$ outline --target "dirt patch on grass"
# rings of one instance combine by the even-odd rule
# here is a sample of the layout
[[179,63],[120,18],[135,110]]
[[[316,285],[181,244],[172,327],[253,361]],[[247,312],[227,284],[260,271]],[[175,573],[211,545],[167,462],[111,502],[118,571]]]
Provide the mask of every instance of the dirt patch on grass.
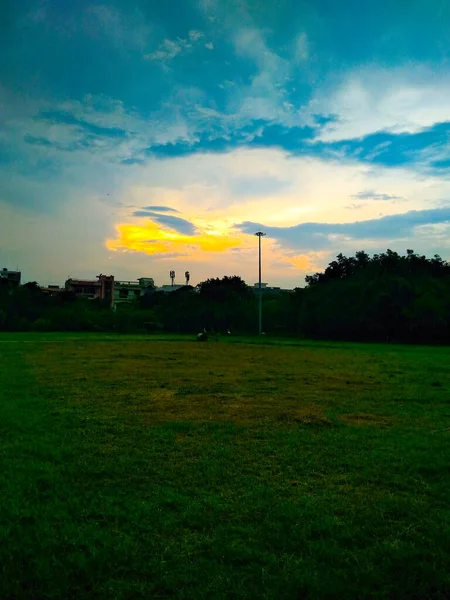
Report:
[[345,423],[349,425],[364,427],[371,426],[382,428],[388,427],[392,426],[392,418],[386,416],[362,413],[357,413],[353,414],[345,414],[340,416],[340,419]]
[[324,412],[323,407],[313,404],[304,407],[283,411],[277,415],[276,420],[284,423],[297,424],[308,426],[322,427],[320,426],[331,427],[335,425]]

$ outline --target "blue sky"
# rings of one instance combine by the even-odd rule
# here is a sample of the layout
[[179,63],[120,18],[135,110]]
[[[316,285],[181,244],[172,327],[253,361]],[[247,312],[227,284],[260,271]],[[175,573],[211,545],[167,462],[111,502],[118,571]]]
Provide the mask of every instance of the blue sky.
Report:
[[254,229],[264,229],[264,276],[270,283],[292,287],[303,283],[304,275],[323,267],[339,252],[413,249],[450,258],[449,230],[450,212],[450,44],[448,40],[450,4],[444,0],[380,2],[316,0],[306,1],[233,0],[73,2],[27,0],[10,4],[0,25],[0,263],[10,267],[21,266],[26,278],[46,283],[62,283],[67,276],[91,276],[108,271],[123,279],[152,276],[161,284],[167,282],[169,270],[191,271],[193,283],[210,276],[239,273],[252,284],[256,273]]

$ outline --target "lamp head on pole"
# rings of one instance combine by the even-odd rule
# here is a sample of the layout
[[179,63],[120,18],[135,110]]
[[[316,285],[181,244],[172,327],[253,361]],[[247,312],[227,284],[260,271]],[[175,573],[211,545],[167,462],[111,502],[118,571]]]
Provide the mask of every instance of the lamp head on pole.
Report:
[[253,235],[260,237],[262,237],[266,235],[267,234],[260,231],[257,232]]

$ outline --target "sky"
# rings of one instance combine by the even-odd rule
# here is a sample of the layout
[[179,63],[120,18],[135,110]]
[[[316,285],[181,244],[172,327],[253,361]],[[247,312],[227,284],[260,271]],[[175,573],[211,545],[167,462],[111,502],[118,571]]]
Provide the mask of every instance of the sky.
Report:
[[450,259],[450,2],[446,0],[276,0],[117,0],[64,2],[60,0],[7,0],[0,24],[0,267],[21,268],[24,280],[61,285],[68,276],[93,278],[100,273],[113,274],[118,280],[152,276],[158,285],[168,284],[170,270],[175,270],[178,284],[189,269],[193,285],[207,278],[238,274],[251,284],[258,280],[257,230],[263,230],[263,282],[288,288],[304,285],[304,276],[322,269],[340,252],[350,256],[360,249],[373,254],[390,248],[404,254],[409,249]]

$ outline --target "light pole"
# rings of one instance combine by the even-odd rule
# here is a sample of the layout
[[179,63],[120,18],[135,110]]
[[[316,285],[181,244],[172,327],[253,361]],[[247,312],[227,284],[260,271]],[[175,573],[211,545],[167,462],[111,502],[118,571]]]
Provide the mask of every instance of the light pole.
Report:
[[262,296],[261,273],[261,238],[265,236],[266,234],[258,230],[254,235],[258,237],[259,249],[259,325],[258,330],[260,336],[262,333]]

